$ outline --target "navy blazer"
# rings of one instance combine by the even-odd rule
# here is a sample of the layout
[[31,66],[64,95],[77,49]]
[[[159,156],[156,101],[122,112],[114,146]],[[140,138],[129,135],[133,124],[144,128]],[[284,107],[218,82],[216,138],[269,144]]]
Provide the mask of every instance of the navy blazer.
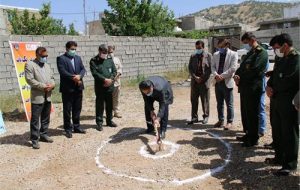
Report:
[[74,75],[80,75],[81,77],[81,82],[82,80],[82,79],[86,73],[86,71],[81,59],[81,57],[76,55],[75,54],[74,59],[75,71],[74,69],[71,62],[72,58],[73,57],[71,57],[65,53],[65,54],[62,55],[57,57],[57,66],[60,76],[60,92],[65,93],[77,91],[81,91],[85,88],[84,87],[83,81],[81,85],[77,85],[72,79]]
[[142,93],[145,104],[145,109],[149,111],[153,111],[154,109],[153,105],[154,101],[160,102],[159,103],[159,110],[157,115],[160,119],[161,118],[165,115],[164,114],[166,106],[172,104],[173,102],[173,92],[171,86],[171,85],[165,78],[158,76],[152,76],[148,78],[145,80],[150,80],[153,86],[153,94],[150,96],[146,96],[146,95]]

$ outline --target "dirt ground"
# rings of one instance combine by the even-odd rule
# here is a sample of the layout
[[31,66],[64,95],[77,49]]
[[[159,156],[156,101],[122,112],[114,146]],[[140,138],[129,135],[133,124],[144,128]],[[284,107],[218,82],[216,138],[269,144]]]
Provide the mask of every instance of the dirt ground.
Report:
[[[0,189],[38,189],[42,190],[57,189],[101,189],[105,190],[116,189],[127,190],[160,189],[166,190],[177,189],[193,190],[204,189],[284,189],[299,189],[299,172],[287,177],[276,177],[271,173],[280,167],[264,165],[265,158],[273,156],[273,151],[262,147],[266,143],[272,142],[269,122],[267,134],[260,141],[258,146],[253,148],[243,148],[240,143],[235,140],[236,136],[242,134],[239,98],[238,94],[235,90],[235,118],[234,127],[229,131],[213,128],[213,124],[217,121],[216,101],[214,94],[214,88],[211,89],[210,113],[209,124],[205,125],[197,124],[191,127],[186,125],[186,120],[190,118],[190,110],[189,87],[173,86],[175,97],[174,103],[170,108],[170,127],[167,132],[166,140],[174,144],[165,145],[165,151],[154,154],[156,145],[148,145],[154,140],[155,136],[142,134],[145,127],[142,98],[138,90],[133,88],[123,88],[121,98],[121,107],[123,118],[113,120],[120,126],[116,128],[105,127],[103,131],[99,132],[95,130],[94,103],[94,97],[85,97],[81,120],[82,127],[87,130],[87,134],[74,134],[72,139],[68,139],[63,135],[62,122],[62,104],[55,104],[55,112],[52,116],[49,134],[54,140],[53,144],[42,143],[39,150],[32,149],[29,140],[29,123],[6,121],[7,134],[0,136]],[[139,153],[143,146],[150,156],[154,156],[158,159],[150,159]],[[172,145],[179,147],[174,154],[164,158],[159,157],[170,153]],[[203,111],[199,110],[200,116]]]

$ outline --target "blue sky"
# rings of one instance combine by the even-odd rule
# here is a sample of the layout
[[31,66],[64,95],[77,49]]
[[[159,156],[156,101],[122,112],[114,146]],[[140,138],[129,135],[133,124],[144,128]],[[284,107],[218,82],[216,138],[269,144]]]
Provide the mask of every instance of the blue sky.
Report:
[[[51,2],[52,8],[51,15],[55,18],[63,19],[65,25],[69,26],[68,25],[73,22],[75,24],[75,28],[80,31],[84,31],[83,6],[83,0],[0,0],[0,5],[4,5],[24,7],[41,9],[42,4],[47,2]],[[189,0],[162,0],[163,4],[167,6],[174,11],[176,17],[182,16],[191,13],[213,6],[225,4],[235,4],[240,3],[243,1],[241,0]],[[98,18],[98,13],[108,8],[106,0],[86,0],[87,21],[94,20],[94,17]],[[277,1],[283,2],[287,2],[290,0],[274,0]],[[70,14],[75,13],[77,14]]]

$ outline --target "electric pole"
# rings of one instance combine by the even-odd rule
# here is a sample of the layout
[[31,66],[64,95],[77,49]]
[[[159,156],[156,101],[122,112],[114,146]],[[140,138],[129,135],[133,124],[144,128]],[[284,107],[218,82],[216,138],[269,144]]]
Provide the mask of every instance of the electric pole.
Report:
[[86,0],[83,0],[83,7],[84,11],[83,9],[84,13],[84,23],[85,35],[87,35],[87,31],[88,33],[87,28],[87,24],[86,11]]

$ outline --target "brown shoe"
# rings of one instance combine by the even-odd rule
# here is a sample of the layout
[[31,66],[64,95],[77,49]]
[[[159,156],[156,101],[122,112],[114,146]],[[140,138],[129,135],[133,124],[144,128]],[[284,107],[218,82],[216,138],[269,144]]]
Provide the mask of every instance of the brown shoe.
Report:
[[216,128],[219,128],[224,127],[224,122],[222,121],[218,121],[218,122],[214,124],[215,129]]
[[232,127],[232,123],[228,123],[226,124],[228,125],[224,126],[224,130],[228,130]]
[[122,117],[119,113],[115,113],[114,116],[114,117],[118,118],[122,118]]

